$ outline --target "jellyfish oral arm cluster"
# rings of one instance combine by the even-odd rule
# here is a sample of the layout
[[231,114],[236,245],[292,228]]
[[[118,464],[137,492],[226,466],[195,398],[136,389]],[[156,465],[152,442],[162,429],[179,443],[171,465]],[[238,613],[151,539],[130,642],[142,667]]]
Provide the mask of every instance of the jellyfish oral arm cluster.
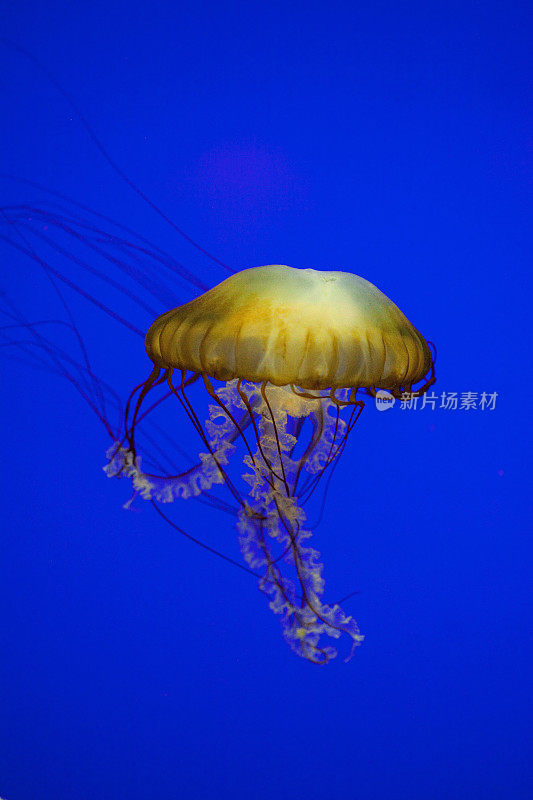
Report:
[[[322,474],[342,452],[349,431],[362,410],[362,401],[342,400],[328,394],[305,395],[291,386],[282,387],[231,380],[216,391],[206,377],[209,396],[216,402],[210,403],[208,420],[201,426],[185,391],[185,380],[174,382],[171,373],[165,379],[190,416],[201,437],[206,452],[200,452],[199,463],[185,473],[170,478],[143,473],[141,456],[135,454],[135,444],[115,443],[108,452],[107,475],[131,478],[135,493],[148,500],[164,503],[196,496],[218,484],[226,484],[238,503],[237,527],[241,552],[247,565],[261,576],[259,587],[269,597],[271,610],[281,615],[283,636],[295,652],[313,662],[324,663],[336,654],[336,649],[322,642],[323,635],[335,638],[346,632],[357,645],[362,640],[357,623],[337,605],[330,606],[323,601],[324,583],[319,552],[308,544],[311,534],[305,527],[306,515],[303,504],[312,494]],[[244,450],[242,479],[249,486],[246,495],[236,485],[226,469],[240,439]],[[301,455],[294,456],[306,419],[311,423]],[[347,422],[340,415],[347,409],[349,413]]]
[[[294,652],[312,662],[324,664],[337,654],[330,641],[344,634],[352,641],[351,651],[363,640],[356,621],[336,604],[325,603],[320,553],[310,545],[305,506],[323,475],[339,458],[364,405],[357,392],[386,388],[396,394],[424,377],[432,363],[427,343],[395,306],[371,284],[347,273],[324,273],[273,266],[239,272],[194,301],[160,316],[148,331],[145,348],[155,367],[147,381],[133,392],[126,410],[123,438],[108,451],[107,475],[131,478],[135,495],[160,504],[207,494],[218,485],[225,485],[236,502],[239,545],[247,566],[259,576],[259,589],[268,596],[270,608],[281,617],[282,634]],[[198,434],[201,444],[198,462],[187,471],[174,476],[156,475],[143,471],[142,456],[136,445],[136,429],[148,412],[142,409],[148,395],[162,386],[176,399]],[[189,396],[188,386],[200,379],[208,399],[208,419],[202,423]],[[237,479],[231,462],[237,451],[242,453]]]
[[[285,388],[259,391],[254,387],[258,418],[257,450],[253,455],[245,457],[245,464],[250,469],[243,476],[251,487],[251,500],[239,511],[238,526],[240,548],[249,567],[264,570],[265,577],[260,583],[261,590],[270,596],[270,608],[281,617],[284,638],[295,652],[313,662],[324,663],[336,654],[335,648],[322,642],[325,635],[336,639],[344,632],[352,638],[354,646],[362,640],[357,623],[337,605],[331,606],[323,602],[324,582],[319,552],[307,543],[311,535],[305,527],[306,515],[298,496],[298,483],[303,469],[311,476],[319,476],[338,454],[346,435],[347,424],[339,417],[339,409],[329,397],[313,400],[300,398]],[[310,419],[312,426],[311,442],[302,458],[291,457],[298,438],[289,429],[298,430],[305,419]],[[285,578],[280,564],[287,560],[295,570],[296,581]],[[302,490],[303,498],[316,484],[311,478]],[[282,554],[275,557],[271,543],[275,543]],[[362,406],[353,407],[356,416]]]

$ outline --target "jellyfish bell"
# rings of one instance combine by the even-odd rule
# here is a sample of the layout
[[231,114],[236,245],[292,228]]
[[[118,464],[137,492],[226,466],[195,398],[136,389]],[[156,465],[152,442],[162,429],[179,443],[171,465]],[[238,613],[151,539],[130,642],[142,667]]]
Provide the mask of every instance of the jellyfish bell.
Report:
[[[109,450],[108,476],[130,476],[136,493],[157,503],[199,495],[224,484],[237,502],[239,546],[249,568],[260,574],[260,589],[269,597],[271,609],[281,616],[283,635],[295,653],[315,663],[327,663],[337,652],[323,637],[351,636],[352,649],[363,640],[355,620],[338,606],[323,601],[324,581],[318,551],[309,546],[305,507],[326,470],[338,459],[365,404],[358,394],[385,389],[397,396],[425,379],[417,393],[425,392],[434,380],[432,355],[426,341],[391,300],[368,281],[349,273],[270,265],[239,271],[192,301],[160,315],[145,335],[145,349],[154,366],[148,379],[133,391],[126,409],[123,439]],[[136,444],[136,429],[151,409],[143,410],[148,395],[162,385],[175,397],[197,431],[203,447],[197,465],[181,475],[165,476],[145,473]],[[201,378],[210,401],[208,418],[203,425],[189,396],[188,387]],[[244,470],[237,480],[229,462],[240,443]]]
[[309,389],[353,387],[374,387],[392,390],[415,383],[427,373],[431,363],[431,355],[427,343],[392,301],[370,282],[351,273],[292,268],[284,265],[272,265],[248,269],[233,275],[198,298],[158,317],[148,331],[145,342],[147,354],[154,364],[169,369],[186,369],[224,381],[237,378],[258,382],[267,381],[275,385],[295,385]]

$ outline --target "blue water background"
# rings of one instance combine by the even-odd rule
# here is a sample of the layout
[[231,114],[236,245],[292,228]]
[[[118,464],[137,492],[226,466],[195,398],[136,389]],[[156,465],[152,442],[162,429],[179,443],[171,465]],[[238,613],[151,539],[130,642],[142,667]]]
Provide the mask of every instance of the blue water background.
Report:
[[[8,800],[226,800],[320,800],[524,800],[531,797],[531,517],[530,512],[531,328],[531,112],[530,11],[525,3],[259,2],[19,2],[3,6],[3,32],[35,55],[73,97],[120,168],[190,235],[234,269],[270,263],[356,272],[377,284],[438,347],[437,392],[498,393],[493,410],[399,409],[380,413],[368,402],[331,485],[325,517],[314,538],[324,557],[328,598],[360,591],[346,603],[367,638],[351,660],[317,668],[292,654],[253,579],[180,537],[140,502],[135,513],[121,509],[129,494],[124,482],[109,482],[102,471],[109,439],[92,413],[68,383],[16,361],[2,358],[0,404],[2,431],[1,528],[0,795]],[[56,190],[128,225],[176,256],[210,286],[226,273],[188,245],[123,183],[106,162],[67,102],[33,62],[3,46],[0,85],[4,123],[0,134],[1,170]],[[72,294],[67,296],[97,371],[124,395],[149,372],[142,342]],[[35,321],[63,313],[40,271],[2,244],[2,287]],[[172,509],[183,528],[239,559],[233,521],[190,501]],[[3,178],[3,204],[45,202],[45,192]],[[197,443],[176,409],[174,434],[194,453]],[[92,282],[73,267],[78,283]],[[186,301],[194,292],[177,285]]]

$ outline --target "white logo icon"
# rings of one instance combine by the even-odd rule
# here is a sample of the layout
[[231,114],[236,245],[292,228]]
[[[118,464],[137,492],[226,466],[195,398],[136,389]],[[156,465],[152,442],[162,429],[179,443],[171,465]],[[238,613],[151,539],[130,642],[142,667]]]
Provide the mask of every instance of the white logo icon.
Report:
[[377,411],[384,411],[388,410],[393,407],[396,401],[395,397],[387,391],[379,389],[376,393],[375,399]]

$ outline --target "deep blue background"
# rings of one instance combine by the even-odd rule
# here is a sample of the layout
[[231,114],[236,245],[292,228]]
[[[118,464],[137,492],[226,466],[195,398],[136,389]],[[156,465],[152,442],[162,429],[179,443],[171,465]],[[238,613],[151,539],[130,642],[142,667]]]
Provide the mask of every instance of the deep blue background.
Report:
[[[128,487],[107,481],[101,470],[108,441],[98,422],[69,386],[11,360],[1,360],[2,496],[0,795],[10,800],[135,800],[143,798],[298,798],[518,800],[531,797],[530,703],[530,520],[528,502],[531,402],[528,197],[531,184],[530,16],[525,3],[259,2],[20,2],[4,4],[2,26],[7,35],[37,56],[71,94],[120,166],[185,230],[235,269],[267,263],[354,271],[379,285],[438,347],[438,391],[499,392],[495,411],[365,411],[335,477],[316,543],[324,555],[329,597],[360,590],[347,604],[367,638],[352,661],[317,668],[291,654],[252,579],[182,539],[141,504],[141,514],[122,510]],[[67,104],[32,62],[3,47],[0,85],[4,123],[0,143],[2,169],[67,194],[128,224],[172,252],[210,283],[224,277],[182,241],[112,173]],[[98,369],[124,393],[147,374],[142,342],[122,336],[115,326],[74,300],[74,310]],[[35,269],[2,247],[2,283],[33,318],[51,316],[51,298]],[[185,502],[175,512],[183,527],[238,556],[232,522]],[[3,204],[43,199],[40,192],[3,180]]]

